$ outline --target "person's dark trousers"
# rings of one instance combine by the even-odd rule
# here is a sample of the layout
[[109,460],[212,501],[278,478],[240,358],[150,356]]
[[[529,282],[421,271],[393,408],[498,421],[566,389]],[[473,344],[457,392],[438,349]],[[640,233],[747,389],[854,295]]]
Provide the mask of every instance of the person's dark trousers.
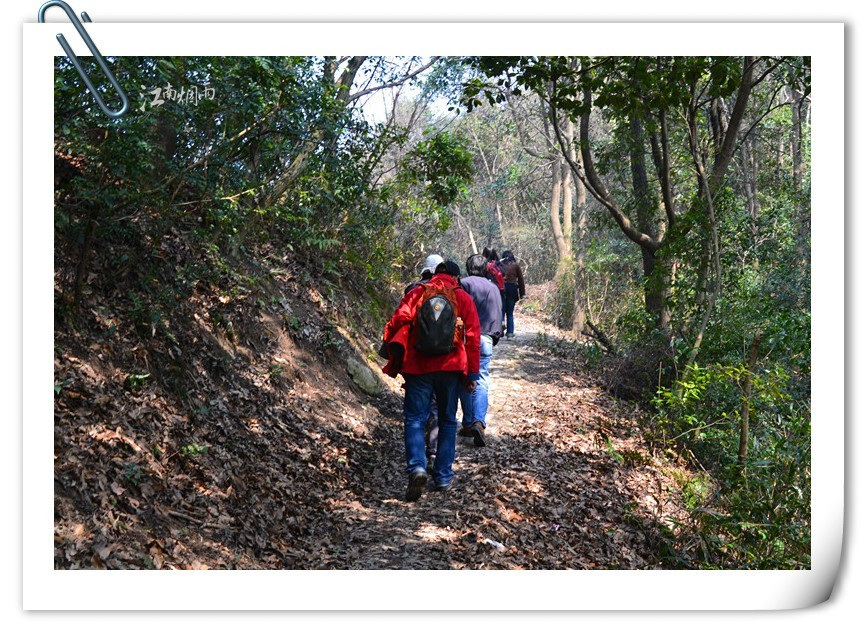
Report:
[[507,282],[505,283],[504,302],[504,311],[506,319],[506,334],[514,334],[514,309],[517,302],[519,293],[518,288],[518,284]]
[[439,486],[448,484],[454,476],[452,466],[455,456],[455,449],[457,422],[456,417],[461,374],[457,372],[434,372],[419,375],[408,374],[404,376],[406,383],[404,403],[405,429],[405,444],[408,474],[418,470],[426,470],[425,437],[425,426],[430,414],[431,395],[436,396],[438,430],[436,455],[434,463],[433,476],[435,483]]

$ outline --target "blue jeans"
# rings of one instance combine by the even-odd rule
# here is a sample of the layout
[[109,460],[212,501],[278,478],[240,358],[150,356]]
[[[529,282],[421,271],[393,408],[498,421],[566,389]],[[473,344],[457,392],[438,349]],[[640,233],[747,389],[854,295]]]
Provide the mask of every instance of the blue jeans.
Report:
[[505,290],[503,300],[503,304],[504,316],[506,320],[506,334],[514,334],[514,309],[519,297],[519,292],[518,285],[513,283],[507,282],[505,285]]
[[482,335],[480,349],[480,378],[477,382],[476,391],[472,394],[461,388],[460,397],[461,407],[463,414],[462,425],[469,428],[476,420],[486,427],[485,419],[488,407],[489,378],[490,374],[489,366],[493,355],[493,339],[487,335]]
[[408,474],[414,471],[426,469],[425,439],[425,426],[431,410],[431,395],[436,396],[438,431],[436,456],[434,462],[433,477],[437,485],[449,484],[454,475],[452,468],[455,456],[455,447],[457,424],[456,416],[461,373],[457,372],[433,372],[428,374],[404,375],[406,384],[404,403],[405,431],[404,435]]

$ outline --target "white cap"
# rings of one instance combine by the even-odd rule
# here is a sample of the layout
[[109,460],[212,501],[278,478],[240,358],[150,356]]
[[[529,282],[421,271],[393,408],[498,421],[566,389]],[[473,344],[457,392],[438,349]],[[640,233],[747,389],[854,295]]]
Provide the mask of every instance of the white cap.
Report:
[[436,254],[430,254],[425,261],[425,264],[421,272],[430,271],[428,272],[434,273],[438,265],[444,261],[442,257]]

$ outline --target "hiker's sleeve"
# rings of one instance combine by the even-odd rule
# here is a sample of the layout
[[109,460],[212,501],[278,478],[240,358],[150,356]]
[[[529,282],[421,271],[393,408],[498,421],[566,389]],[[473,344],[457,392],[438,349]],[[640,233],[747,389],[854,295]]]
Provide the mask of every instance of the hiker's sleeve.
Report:
[[465,327],[465,344],[468,366],[468,380],[480,380],[480,342],[481,330],[478,313],[474,302],[470,295],[465,292],[461,292],[462,304],[461,309]]
[[389,321],[386,325],[383,336],[383,341],[388,342],[402,326],[408,325],[413,321],[415,314],[415,307],[418,301],[418,294],[424,290],[420,287],[417,287],[405,295]]
[[526,295],[525,286],[522,271],[520,265],[516,263],[515,265],[517,270],[517,276],[520,294],[519,297],[522,298]]

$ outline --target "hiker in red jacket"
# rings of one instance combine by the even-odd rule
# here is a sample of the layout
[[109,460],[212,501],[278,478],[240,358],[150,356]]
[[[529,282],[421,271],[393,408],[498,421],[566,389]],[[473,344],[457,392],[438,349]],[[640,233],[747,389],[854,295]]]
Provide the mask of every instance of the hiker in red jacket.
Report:
[[496,284],[501,294],[501,300],[505,289],[505,279],[503,269],[498,260],[497,250],[485,247],[481,253],[487,259],[486,270],[486,275],[492,282]]
[[[463,386],[472,393],[479,378],[480,350],[480,327],[477,311],[472,298],[459,285],[460,268],[453,261],[447,261],[438,266],[434,275],[429,281],[406,294],[384,329],[383,338],[388,347],[389,361],[383,371],[390,375],[402,374],[405,381],[404,416],[405,420],[404,437],[409,480],[406,501],[416,501],[425,489],[427,480],[424,432],[432,395],[436,396],[439,429],[433,475],[435,490],[450,491],[454,481],[453,467],[457,426],[456,413],[460,390]],[[433,335],[428,333],[431,327],[446,326],[453,324],[448,332],[450,351],[424,349]],[[442,311],[434,314],[432,306]]]
[[[435,459],[437,447],[438,428],[436,400],[434,396],[431,401],[430,414],[425,426],[425,442],[428,470],[431,473]],[[437,254],[430,254],[426,259],[420,274],[420,280],[410,283],[404,290],[404,295],[408,294],[410,291],[428,281],[432,278],[438,265],[444,262],[443,258]]]

